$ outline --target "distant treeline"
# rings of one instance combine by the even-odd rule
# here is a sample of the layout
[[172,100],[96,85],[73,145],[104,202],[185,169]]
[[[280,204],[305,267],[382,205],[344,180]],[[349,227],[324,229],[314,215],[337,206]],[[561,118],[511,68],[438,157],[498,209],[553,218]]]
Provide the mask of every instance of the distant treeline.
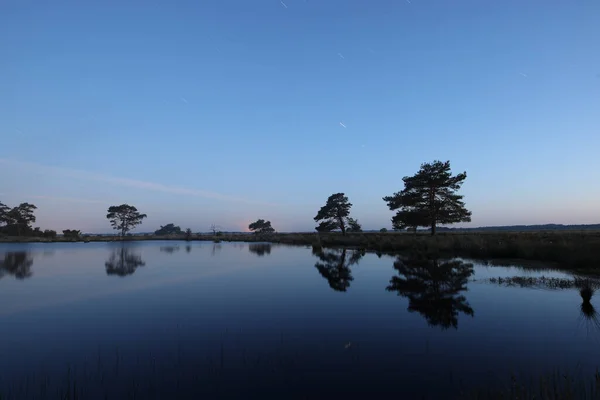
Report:
[[[600,224],[569,225],[557,224],[545,224],[541,225],[522,225],[500,226],[488,226],[468,228],[458,228],[438,227],[437,232],[526,232],[549,231],[576,231],[580,230],[589,231],[600,231]],[[232,231],[222,231],[223,235],[233,234],[236,235],[252,235],[252,232]],[[157,232],[139,232],[134,236],[152,236],[157,235]],[[315,231],[305,230],[307,231],[281,232],[282,233],[310,234]],[[112,233],[99,233],[94,236],[119,236],[118,234]],[[382,230],[364,230],[365,233],[382,233]],[[430,232],[430,229],[419,229],[418,232]],[[210,231],[196,233],[199,235],[210,234]]]
[[574,225],[552,224],[543,224],[539,225],[522,225],[500,226],[493,226],[469,228],[459,228],[439,227],[438,232],[462,232],[485,231],[492,231],[496,232],[501,231],[519,232],[528,231],[555,231],[578,230],[600,230],[600,224],[586,224]]

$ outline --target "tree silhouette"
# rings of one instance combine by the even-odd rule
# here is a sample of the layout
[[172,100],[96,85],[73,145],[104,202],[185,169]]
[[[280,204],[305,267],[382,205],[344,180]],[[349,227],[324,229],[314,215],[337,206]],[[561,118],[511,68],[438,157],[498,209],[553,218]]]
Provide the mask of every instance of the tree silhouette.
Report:
[[325,205],[320,209],[318,213],[314,218],[315,222],[321,222],[315,229],[320,232],[328,232],[339,228],[345,236],[350,210],[352,206],[347,197],[343,192],[330,195]]
[[270,221],[266,221],[263,219],[258,219],[258,220],[250,224],[249,223],[248,229],[254,233],[257,234],[266,234],[273,233],[275,230],[272,226]]
[[167,235],[182,234],[182,229],[178,226],[176,226],[172,223],[170,223],[164,226],[161,225],[159,229],[154,232],[155,235],[159,235],[159,236],[163,235]]
[[116,230],[120,231],[120,235],[123,237],[131,230],[142,223],[142,220],[148,216],[139,212],[136,207],[125,204],[117,206],[112,206],[108,208],[108,212],[106,217],[110,222],[112,227]]
[[334,231],[334,230],[339,228],[339,226],[335,221],[329,220],[325,220],[320,222],[318,226],[316,227],[315,228],[317,232],[329,232]]
[[78,239],[81,235],[81,231],[79,230],[63,230],[63,235],[65,238],[69,238]]
[[422,226],[431,227],[431,235],[435,234],[437,224],[446,224],[471,221],[471,212],[467,210],[462,200],[463,196],[456,193],[461,187],[467,176],[465,172],[452,176],[450,169],[450,162],[435,161],[431,163],[423,163],[417,173],[413,177],[405,176],[403,180],[405,187],[402,191],[383,198],[390,210],[398,210],[392,220],[394,228],[400,230]]
[[248,245],[250,246],[248,247],[250,252],[255,254],[258,256],[264,256],[265,254],[269,254],[271,253],[272,245],[269,243],[253,243]]
[[357,264],[364,255],[364,253],[357,250],[335,249],[322,249],[313,248],[313,254],[321,260],[314,265],[319,272],[328,282],[330,287],[336,291],[346,292],[351,282],[354,279],[351,274],[350,266]]
[[347,220],[348,224],[348,232],[362,232],[362,227],[358,220],[350,217],[349,216]]
[[221,228],[220,226],[213,223],[213,225],[212,223],[209,229],[214,234],[212,235],[217,235]]
[[49,230],[47,229],[42,233],[43,237],[48,238],[56,238],[57,234],[57,232],[53,230]]
[[0,264],[0,279],[6,274],[12,275],[19,280],[30,278],[33,274],[31,271],[31,267],[33,263],[33,258],[29,252],[21,251],[17,252],[8,252],[4,254],[4,258]]
[[145,264],[140,255],[136,254],[128,247],[123,246],[114,250],[113,251],[109,259],[105,262],[105,266],[107,275],[114,275],[122,277],[132,275],[140,266],[144,266]]
[[453,328],[457,329],[458,323],[458,314],[461,312],[467,315],[473,316],[474,312],[467,300],[461,293],[467,290],[466,286],[468,279],[473,273],[473,265],[459,260],[445,261],[441,262],[436,259],[431,260],[420,258],[405,259],[399,257],[394,263],[394,269],[400,274],[391,278],[390,283],[386,290],[408,298],[409,302],[408,311],[413,312],[419,312],[431,326],[439,326],[443,329]]
[[5,203],[0,202],[0,224],[9,224],[11,220],[9,216],[10,209],[11,208],[4,204]]
[[38,208],[34,205],[29,203],[21,203],[19,206],[11,208],[0,202],[0,224],[4,224],[2,231],[8,235],[15,235],[20,236],[24,234],[32,235],[37,234],[41,236],[41,232],[38,227],[38,232],[34,232],[31,226],[37,220],[33,212]]

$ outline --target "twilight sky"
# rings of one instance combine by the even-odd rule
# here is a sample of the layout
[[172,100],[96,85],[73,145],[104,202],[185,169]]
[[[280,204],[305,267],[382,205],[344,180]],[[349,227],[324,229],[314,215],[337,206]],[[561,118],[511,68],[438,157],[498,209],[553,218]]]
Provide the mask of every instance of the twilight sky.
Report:
[[137,231],[152,231],[169,222],[204,232],[212,222],[227,230],[241,230],[258,218],[270,219],[278,231],[313,230],[315,214],[331,193],[346,192],[354,206],[352,211],[366,229],[390,228],[392,214],[381,198],[403,189],[401,177],[414,174],[423,161],[450,160],[454,172],[468,171],[462,193],[474,217],[471,226],[548,223],[599,223],[600,215],[600,3],[596,0],[452,0],[299,0],[63,1],[1,0],[0,5],[0,201],[12,206],[28,200],[38,206],[36,226],[46,229],[80,229],[86,232],[109,232],[106,210],[110,205],[128,202],[150,216]]

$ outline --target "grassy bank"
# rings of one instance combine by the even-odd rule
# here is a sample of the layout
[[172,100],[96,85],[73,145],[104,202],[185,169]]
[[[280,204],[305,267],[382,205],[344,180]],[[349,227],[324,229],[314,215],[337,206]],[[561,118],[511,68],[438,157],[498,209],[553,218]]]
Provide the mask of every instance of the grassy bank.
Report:
[[[600,269],[600,231],[586,232],[548,232],[526,233],[442,233],[435,236],[404,233],[355,233],[344,236],[340,234],[277,234],[266,237],[243,235],[224,235],[219,238],[224,241],[270,241],[275,243],[332,247],[345,246],[383,253],[418,252],[425,253],[431,256],[459,256],[480,259],[520,259],[556,263],[560,268],[585,270]],[[204,238],[212,241],[211,235]]]
[[[313,233],[278,233],[265,236],[250,235],[246,234],[192,235],[190,240],[251,241],[266,241],[283,244],[331,247],[342,246],[354,247],[382,253],[394,253],[410,251],[417,251],[440,256],[460,256],[481,259],[523,259],[557,263],[561,268],[572,269],[600,269],[600,231],[548,231],[519,233],[511,232],[441,233],[433,237],[425,234],[399,233],[352,233],[345,236],[338,233],[317,234]],[[0,242],[71,242],[79,240],[60,237],[54,239],[40,238],[6,238],[0,238]],[[128,241],[141,240],[186,240],[185,235],[158,236],[152,235],[132,235],[124,239]],[[102,241],[120,241],[117,236],[83,236],[79,241],[97,242]]]

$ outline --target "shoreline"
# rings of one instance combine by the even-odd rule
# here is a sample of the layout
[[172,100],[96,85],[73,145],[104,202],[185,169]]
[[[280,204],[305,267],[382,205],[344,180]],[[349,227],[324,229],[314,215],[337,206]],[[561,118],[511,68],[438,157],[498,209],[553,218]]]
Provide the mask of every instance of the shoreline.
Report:
[[152,235],[131,235],[123,238],[115,236],[83,235],[79,238],[0,237],[0,243],[14,244],[19,243],[111,242],[132,241],[203,241],[226,242],[262,242],[319,247],[349,247],[380,253],[418,252],[435,256],[453,256],[483,259],[515,259],[532,260],[557,263],[563,269],[575,269],[596,270],[600,269],[600,231],[542,231],[538,232],[465,232],[439,233],[435,235],[400,232],[381,232],[348,233],[345,237],[340,233],[277,233],[264,235],[248,234],[193,234],[188,238],[185,234],[160,236]]

